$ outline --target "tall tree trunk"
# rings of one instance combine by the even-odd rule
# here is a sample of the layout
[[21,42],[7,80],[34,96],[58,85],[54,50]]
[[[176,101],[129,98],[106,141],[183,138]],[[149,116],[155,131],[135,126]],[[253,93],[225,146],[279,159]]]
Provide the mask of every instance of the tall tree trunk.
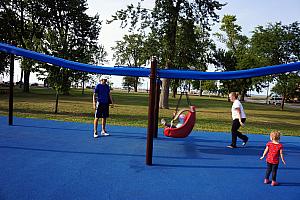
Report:
[[84,91],[85,85],[84,78],[82,81],[82,95],[84,95]]
[[285,98],[285,94],[282,98],[281,106],[281,110],[284,110],[284,106]]
[[202,86],[202,80],[199,80],[199,96],[202,96],[202,91],[203,93]]
[[176,98],[177,91],[177,87],[175,86],[172,90],[172,97],[175,98]]
[[134,92],[137,92],[138,86],[139,77],[135,77],[134,90]]
[[59,113],[58,112],[58,104],[59,94],[57,90],[56,93],[56,99],[55,110],[55,114]]
[[175,83],[174,84],[174,88],[172,88],[172,97],[175,98],[176,98],[177,92],[178,87],[177,87],[179,84],[179,79],[175,79],[174,81]]
[[169,109],[169,101],[168,103],[169,95],[169,85],[170,85],[169,81],[170,83],[169,79],[162,79],[162,89],[161,96],[159,104],[159,107],[165,109]]
[[[174,8],[173,1],[169,1],[169,5],[172,9],[172,13],[171,11],[168,21],[169,19],[169,25],[168,30],[166,34],[167,42],[167,51],[166,58],[167,62],[166,65],[166,69],[168,69],[172,68],[175,55],[176,55],[176,37],[178,20],[180,7],[182,1],[180,0],[176,2],[176,6]],[[159,106],[160,108],[167,109],[169,108],[169,89],[170,81],[167,79],[162,79],[162,87]]]
[[269,102],[269,87],[270,85],[268,81],[267,93],[266,98],[266,104],[270,103]]
[[21,74],[19,82],[20,83],[19,86],[21,89],[23,85],[23,69],[21,69]]
[[24,70],[24,86],[23,91],[28,93],[29,91],[29,84],[30,74],[30,70]]
[[241,101],[245,101],[246,90],[243,89],[241,92],[240,102]]

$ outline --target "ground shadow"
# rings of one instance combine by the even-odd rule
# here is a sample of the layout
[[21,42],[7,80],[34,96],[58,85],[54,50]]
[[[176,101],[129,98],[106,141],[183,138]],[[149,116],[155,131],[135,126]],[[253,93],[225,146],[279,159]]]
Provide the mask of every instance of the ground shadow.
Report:
[[279,186],[287,186],[292,187],[290,186],[295,186],[299,187],[300,185],[300,183],[292,182],[281,182],[280,181]]
[[63,130],[78,131],[82,131],[84,132],[91,131],[91,129],[84,129],[72,128],[56,127],[39,126],[31,125],[21,125],[15,124],[17,125],[12,125],[18,127],[34,128],[43,129],[58,130]]
[[[153,166],[161,167],[176,168],[195,168],[212,169],[238,169],[255,170],[260,169],[265,170],[266,168],[267,167],[259,166],[226,166],[208,165],[189,165],[171,164],[153,164]],[[300,168],[282,168],[279,170],[299,170]],[[300,184],[298,183],[282,183],[285,184],[288,186],[288,184]]]

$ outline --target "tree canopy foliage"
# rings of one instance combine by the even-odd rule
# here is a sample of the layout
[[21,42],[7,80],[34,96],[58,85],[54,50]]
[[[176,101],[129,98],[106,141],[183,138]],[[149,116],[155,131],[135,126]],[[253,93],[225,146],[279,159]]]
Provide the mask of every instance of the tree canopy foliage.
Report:
[[[183,0],[159,0],[155,1],[154,8],[150,10],[142,7],[142,0],[135,6],[132,4],[127,6],[127,8],[117,11],[108,22],[109,23],[117,20],[121,20],[121,27],[124,28],[128,26],[130,31],[136,30],[145,33],[148,31],[160,46],[157,52],[151,52],[161,56],[158,59],[160,66],[164,68],[185,68],[190,65],[197,64],[196,66],[201,66],[195,61],[202,61],[207,51],[203,50],[207,48],[208,44],[209,32],[211,29],[211,24],[219,19],[219,17],[216,13],[216,10],[220,10],[225,4],[222,4],[217,1],[207,0],[197,0],[193,1]],[[161,108],[168,108],[169,88],[169,80],[162,80],[162,91],[160,105]],[[204,61],[200,64],[206,64]],[[205,47],[200,49],[199,47]]]

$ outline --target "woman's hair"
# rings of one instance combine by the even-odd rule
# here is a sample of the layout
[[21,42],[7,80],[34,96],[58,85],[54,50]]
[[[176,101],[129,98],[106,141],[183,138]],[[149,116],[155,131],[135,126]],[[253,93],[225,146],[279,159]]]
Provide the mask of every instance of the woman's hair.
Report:
[[272,140],[274,140],[279,141],[280,139],[280,131],[272,131],[270,134]]
[[239,96],[238,92],[232,92],[228,95],[231,95],[235,97],[237,100],[238,98],[238,94]]

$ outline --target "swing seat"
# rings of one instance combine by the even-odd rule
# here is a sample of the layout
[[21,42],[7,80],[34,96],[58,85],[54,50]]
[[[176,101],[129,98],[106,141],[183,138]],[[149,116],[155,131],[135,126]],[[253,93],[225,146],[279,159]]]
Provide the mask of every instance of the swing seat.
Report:
[[181,127],[177,128],[168,128],[168,127],[164,129],[164,135],[168,137],[179,138],[184,138],[188,136],[191,132],[195,124],[196,120],[196,113],[195,106],[191,106],[190,109],[190,110],[186,116],[185,117],[184,123]]

